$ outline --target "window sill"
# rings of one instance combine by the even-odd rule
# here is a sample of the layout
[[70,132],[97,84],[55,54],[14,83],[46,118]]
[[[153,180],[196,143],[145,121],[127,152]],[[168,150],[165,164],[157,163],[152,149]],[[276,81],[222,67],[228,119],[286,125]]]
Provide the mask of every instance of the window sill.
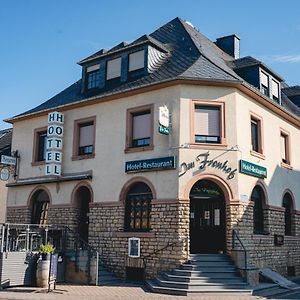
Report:
[[265,155],[259,152],[253,151],[255,150],[250,150],[250,153],[251,155],[265,160]]
[[119,237],[128,238],[132,237],[143,238],[153,238],[155,237],[155,233],[153,232],[145,232],[133,231],[129,232],[130,231],[126,232],[115,232],[115,237]]
[[222,149],[226,150],[228,146],[227,144],[223,143],[219,144],[211,143],[190,143],[189,146],[190,149]]
[[126,153],[133,153],[138,152],[149,151],[154,149],[154,146],[152,145],[148,145],[150,146],[140,147],[133,147],[127,148],[123,151]]
[[44,162],[46,161],[35,161],[37,162],[33,162],[32,161],[31,166],[39,166],[47,164]]
[[87,159],[91,159],[95,157],[95,154],[91,154],[87,155],[84,155],[72,156],[72,161]]
[[281,167],[291,170],[293,170],[293,167],[289,164],[282,162],[281,163]]

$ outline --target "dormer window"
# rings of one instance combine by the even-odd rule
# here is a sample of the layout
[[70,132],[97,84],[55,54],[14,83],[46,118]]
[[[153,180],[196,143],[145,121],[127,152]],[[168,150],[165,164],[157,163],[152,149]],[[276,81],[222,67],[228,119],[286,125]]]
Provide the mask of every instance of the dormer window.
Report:
[[145,62],[144,50],[142,50],[130,54],[129,57],[129,72],[139,70],[144,68]]
[[270,93],[269,92],[269,76],[263,72],[261,72],[260,80],[261,84],[261,92],[265,95],[269,97]]
[[94,65],[87,68],[86,73],[86,86],[88,90],[93,89],[99,87],[100,81],[100,65],[98,64],[96,65]]
[[279,102],[279,83],[272,79],[272,99],[276,101],[277,102]]
[[107,61],[107,72],[106,79],[109,80],[115,79],[120,77],[121,75],[121,57],[115,59]]

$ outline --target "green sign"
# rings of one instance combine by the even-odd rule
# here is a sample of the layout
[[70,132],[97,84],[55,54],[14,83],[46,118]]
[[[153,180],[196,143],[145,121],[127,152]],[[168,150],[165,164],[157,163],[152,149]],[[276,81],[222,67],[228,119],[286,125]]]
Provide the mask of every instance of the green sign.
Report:
[[169,127],[166,127],[162,125],[159,125],[159,133],[167,135],[169,135]]
[[247,161],[241,160],[240,161],[240,172],[245,174],[261,178],[266,178],[267,176],[267,170],[266,168],[252,163]]

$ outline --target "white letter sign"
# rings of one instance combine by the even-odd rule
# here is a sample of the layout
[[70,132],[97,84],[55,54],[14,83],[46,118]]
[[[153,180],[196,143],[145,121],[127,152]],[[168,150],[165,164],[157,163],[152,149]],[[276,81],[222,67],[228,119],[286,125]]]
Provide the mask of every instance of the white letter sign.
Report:
[[63,135],[64,131],[63,129],[64,119],[64,115],[58,112],[53,112],[48,114],[48,125],[47,134],[46,153],[46,157],[45,176],[61,176],[62,151],[63,145]]

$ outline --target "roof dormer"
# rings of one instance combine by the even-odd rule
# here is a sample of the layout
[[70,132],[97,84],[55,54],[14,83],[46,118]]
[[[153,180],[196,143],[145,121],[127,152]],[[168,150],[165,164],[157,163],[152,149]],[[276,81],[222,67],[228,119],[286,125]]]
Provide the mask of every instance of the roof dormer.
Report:
[[250,56],[248,56],[235,60],[231,62],[231,63],[234,70],[237,74],[250,84],[258,89],[261,93],[275,101],[281,105],[281,92],[280,94],[281,87],[281,83],[283,80],[277,73],[272,70],[262,62]]
[[83,69],[82,76],[83,80],[82,92],[94,92],[98,90],[108,89],[119,84],[129,82],[140,78],[156,71],[161,65],[168,55],[168,51],[164,45],[149,36],[146,35],[129,44],[123,42],[119,44],[107,51],[101,50],[89,57],[79,62]]

